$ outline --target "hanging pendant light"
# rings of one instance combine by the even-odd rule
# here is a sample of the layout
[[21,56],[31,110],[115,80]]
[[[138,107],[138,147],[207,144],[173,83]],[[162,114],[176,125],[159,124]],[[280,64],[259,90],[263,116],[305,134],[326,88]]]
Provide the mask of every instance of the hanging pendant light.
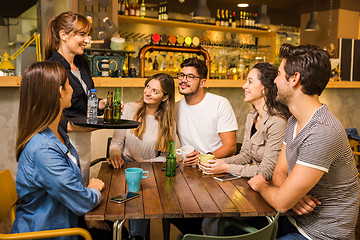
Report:
[[270,25],[270,19],[268,15],[267,14],[267,5],[265,4],[261,4],[260,9],[260,11],[257,18],[256,17],[255,22],[256,24],[265,25]]
[[194,12],[193,18],[196,19],[209,19],[211,18],[211,14],[209,8],[207,6],[207,0],[198,0],[198,3],[196,8]]
[[306,26],[305,31],[317,31],[321,30],[320,25],[318,21],[317,13],[316,11],[312,11],[310,17],[310,19]]

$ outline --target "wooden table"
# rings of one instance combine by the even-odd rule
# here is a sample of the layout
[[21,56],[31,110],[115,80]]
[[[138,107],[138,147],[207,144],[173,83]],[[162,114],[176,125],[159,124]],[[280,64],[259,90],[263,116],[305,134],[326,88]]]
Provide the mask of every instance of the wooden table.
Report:
[[[212,176],[202,174],[197,168],[185,167],[181,162],[176,171],[176,177],[166,177],[163,163],[132,162],[126,164],[122,169],[115,169],[106,163],[102,164],[98,177],[105,182],[105,187],[102,192],[102,202],[92,211],[85,215],[85,220],[108,220],[115,221],[114,226],[114,239],[118,236],[123,223],[125,219],[176,218],[205,217],[221,217],[276,216],[276,211],[267,204],[258,193],[252,190],[247,183],[247,179],[242,178],[230,181],[222,182],[214,180]],[[127,188],[124,169],[129,167],[140,167],[149,172],[149,177],[142,180],[142,186],[140,192],[140,197],[129,201],[123,204],[119,204],[109,201],[111,198],[127,192]],[[164,232],[164,239],[169,239],[169,233]]]

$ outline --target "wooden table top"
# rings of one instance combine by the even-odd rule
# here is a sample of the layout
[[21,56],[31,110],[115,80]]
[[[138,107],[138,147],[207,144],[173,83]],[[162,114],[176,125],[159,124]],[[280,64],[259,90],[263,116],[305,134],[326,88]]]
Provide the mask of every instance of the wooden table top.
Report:
[[[181,162],[176,171],[176,177],[166,177],[165,172],[162,170],[164,163],[130,162],[120,169],[115,169],[106,163],[102,163],[98,177],[105,182],[105,187],[102,192],[102,202],[92,211],[85,215],[85,220],[117,220],[121,219],[166,218],[212,217],[257,216],[272,216],[276,215],[276,211],[267,204],[258,193],[252,190],[247,183],[247,179],[242,178],[230,181],[223,182],[214,180],[212,176],[202,174],[197,168],[185,167]],[[142,184],[140,192],[140,197],[121,204],[108,201],[113,197],[126,193],[127,189],[124,169],[129,167],[140,167],[149,172],[149,177],[142,180]]]

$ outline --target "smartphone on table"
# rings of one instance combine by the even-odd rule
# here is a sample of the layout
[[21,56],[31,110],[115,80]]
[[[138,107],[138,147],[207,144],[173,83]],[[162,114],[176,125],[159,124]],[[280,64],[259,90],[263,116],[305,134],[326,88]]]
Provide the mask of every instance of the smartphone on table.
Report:
[[223,181],[227,181],[237,179],[242,177],[237,175],[236,175],[228,173],[220,176],[214,177],[215,180]]
[[140,194],[133,192],[128,192],[128,193],[117,196],[110,199],[110,201],[118,203],[123,203],[132,199],[136,198],[140,196]]

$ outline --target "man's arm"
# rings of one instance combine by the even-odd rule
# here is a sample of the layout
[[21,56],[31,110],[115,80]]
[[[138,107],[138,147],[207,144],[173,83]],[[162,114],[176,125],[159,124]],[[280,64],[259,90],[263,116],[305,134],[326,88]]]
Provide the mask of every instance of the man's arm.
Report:
[[283,145],[279,155],[274,171],[271,183],[275,186],[278,187],[280,187],[285,181],[288,176],[288,166],[286,158],[286,146],[284,143]]
[[222,146],[217,149],[211,153],[217,158],[222,158],[231,156],[235,154],[236,152],[236,131],[232,131],[228,132],[225,132],[219,133],[222,143]]
[[248,181],[249,184],[254,190],[259,192],[264,199],[268,203],[277,210],[281,210],[281,212],[285,212],[292,208],[312,189],[321,178],[325,172],[314,168],[308,167],[302,165],[296,164],[290,175],[286,179],[281,186],[278,187],[270,184],[266,181],[262,175],[258,175]]

